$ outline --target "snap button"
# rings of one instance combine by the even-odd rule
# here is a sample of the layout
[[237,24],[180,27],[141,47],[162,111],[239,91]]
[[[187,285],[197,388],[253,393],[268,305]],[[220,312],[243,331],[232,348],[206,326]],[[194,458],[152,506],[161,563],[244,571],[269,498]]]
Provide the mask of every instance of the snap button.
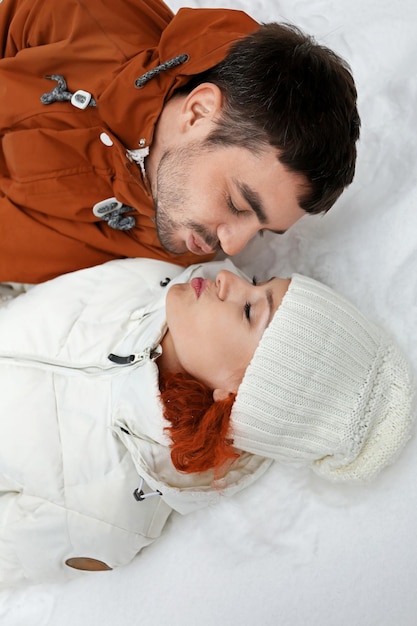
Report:
[[113,570],[107,564],[99,560],[87,557],[73,557],[66,560],[65,563],[68,566],[75,569],[86,571],[100,571]]
[[100,135],[100,139],[104,145],[109,146],[109,147],[113,145],[113,141],[112,140],[108,134],[104,132],[103,131]]
[[114,212],[121,208],[124,205],[114,197],[109,198],[99,202],[94,205],[92,211],[95,216],[101,218],[104,216]]
[[90,93],[86,91],[82,90],[77,90],[72,96],[70,101],[72,105],[79,109],[83,109],[87,108],[90,102],[92,97]]

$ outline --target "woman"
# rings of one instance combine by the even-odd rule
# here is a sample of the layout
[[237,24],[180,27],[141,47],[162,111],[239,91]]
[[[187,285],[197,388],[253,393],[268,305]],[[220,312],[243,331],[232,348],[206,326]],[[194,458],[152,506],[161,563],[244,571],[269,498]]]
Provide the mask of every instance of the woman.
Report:
[[285,462],[307,463],[328,479],[368,479],[393,459],[409,436],[411,421],[411,382],[407,365],[392,342],[346,301],[318,282],[299,276],[251,286],[228,261],[192,267],[185,270],[163,262],[137,259],[114,262],[66,275],[30,289],[0,310],[0,396],[3,400],[0,427],[0,576],[4,585],[23,580],[46,580],[68,575],[76,569],[109,569],[128,562],[159,535],[172,509],[184,514],[231,495],[254,482],[275,458]]

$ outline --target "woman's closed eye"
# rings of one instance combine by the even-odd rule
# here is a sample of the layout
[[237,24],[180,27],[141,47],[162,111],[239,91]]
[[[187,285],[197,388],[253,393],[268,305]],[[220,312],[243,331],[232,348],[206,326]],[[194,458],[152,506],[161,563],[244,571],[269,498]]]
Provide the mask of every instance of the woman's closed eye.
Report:
[[250,314],[251,310],[251,304],[248,302],[246,302],[244,307],[244,311],[246,319],[250,322],[251,318]]

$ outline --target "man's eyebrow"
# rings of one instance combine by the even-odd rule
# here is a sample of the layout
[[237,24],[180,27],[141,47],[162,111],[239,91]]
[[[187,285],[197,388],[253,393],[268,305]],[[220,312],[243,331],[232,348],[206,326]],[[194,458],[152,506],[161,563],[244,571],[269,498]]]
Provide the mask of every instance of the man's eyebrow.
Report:
[[[260,223],[262,224],[266,224],[268,220],[263,206],[262,201],[258,193],[254,190],[250,188],[247,184],[236,181],[237,187],[243,197],[246,201],[251,207],[254,212],[257,216]],[[286,229],[282,230],[277,230],[267,229],[271,232],[275,234],[284,234],[286,231]]]
[[[268,220],[263,206],[262,201],[258,193],[254,190],[250,188],[247,184],[235,181],[238,189],[241,194],[246,201],[251,207],[254,212],[257,216],[260,223],[262,224],[266,224]],[[272,233],[281,235],[286,233],[288,229],[277,230],[267,229]]]
[[260,223],[262,224],[266,224],[268,220],[259,194],[254,190],[250,188],[247,184],[242,182],[236,181],[236,185],[239,191],[248,204],[249,204],[254,212],[257,216]]

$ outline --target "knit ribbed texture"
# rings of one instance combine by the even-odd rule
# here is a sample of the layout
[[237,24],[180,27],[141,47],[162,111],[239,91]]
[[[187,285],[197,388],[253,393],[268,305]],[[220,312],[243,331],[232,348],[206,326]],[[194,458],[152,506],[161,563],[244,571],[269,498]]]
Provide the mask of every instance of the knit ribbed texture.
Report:
[[364,480],[372,478],[380,469],[392,461],[408,439],[413,420],[412,411],[413,384],[407,363],[393,342],[378,328],[369,322],[353,305],[324,285],[306,277],[294,275],[282,303],[264,334],[239,388],[231,415],[234,443],[237,448],[284,462],[296,461],[310,464],[321,475],[334,480]]

